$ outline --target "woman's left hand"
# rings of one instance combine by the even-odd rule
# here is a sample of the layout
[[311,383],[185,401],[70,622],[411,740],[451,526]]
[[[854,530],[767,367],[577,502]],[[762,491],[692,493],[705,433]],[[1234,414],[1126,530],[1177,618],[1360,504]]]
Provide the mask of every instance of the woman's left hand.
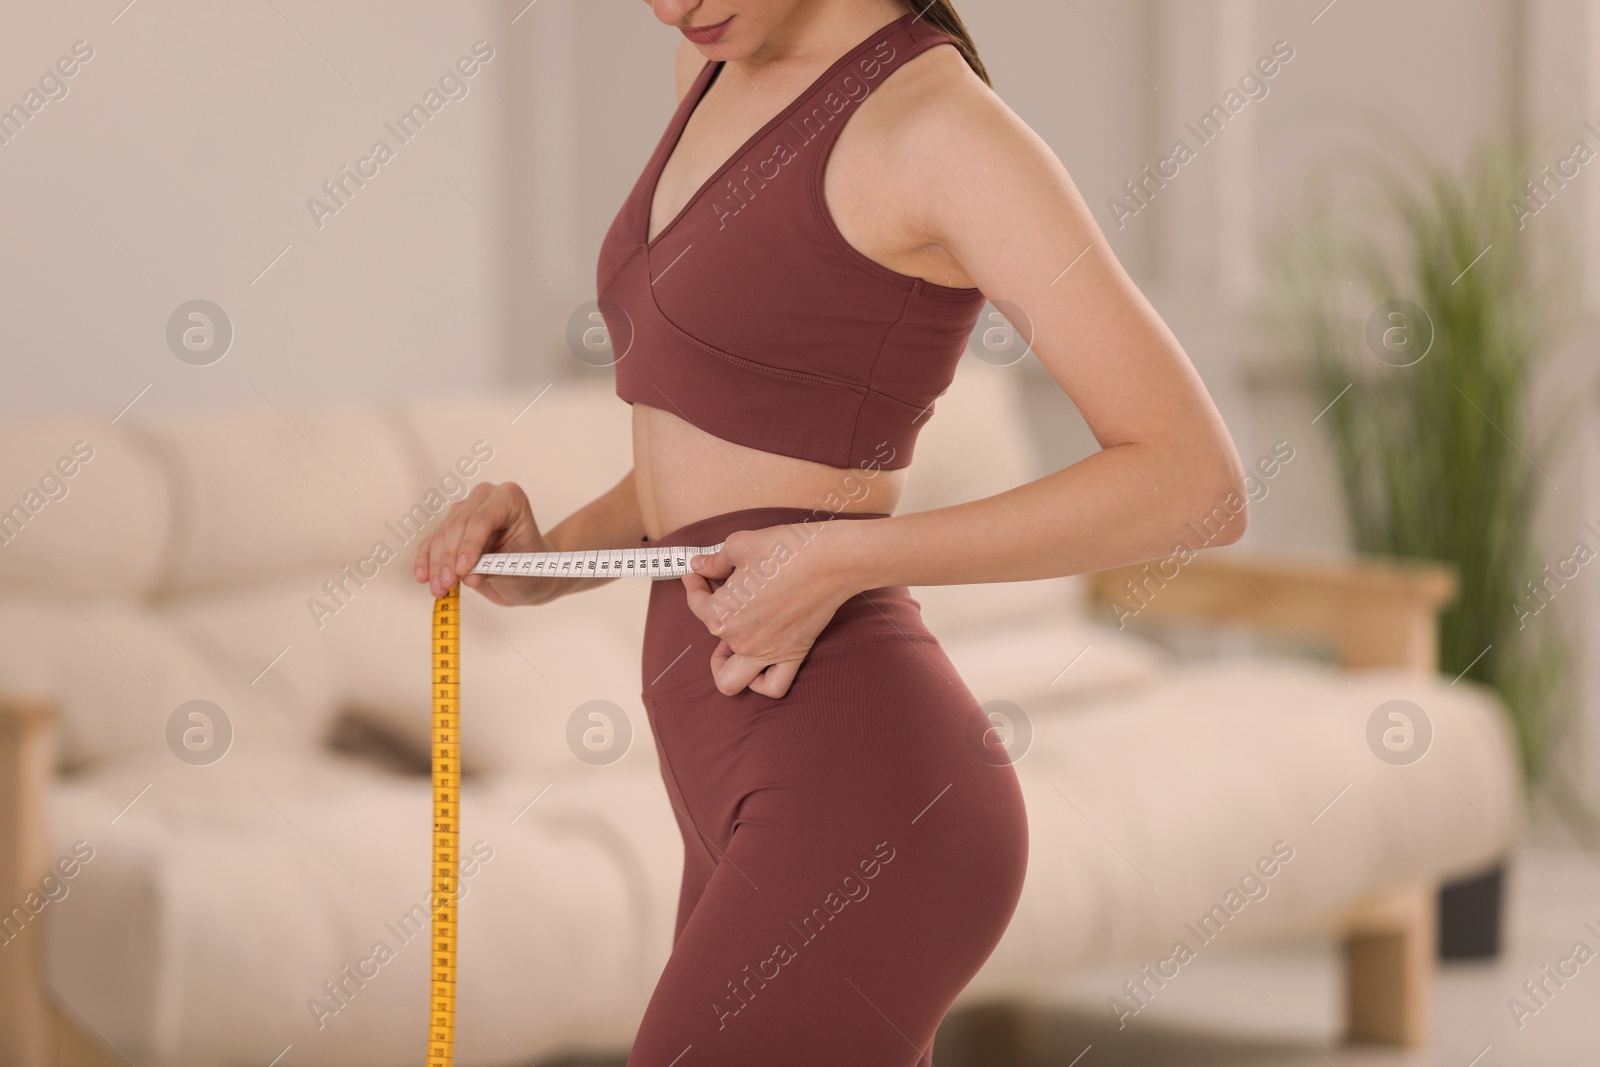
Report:
[[721,640],[710,661],[719,692],[733,696],[747,688],[773,698],[783,697],[815,640],[842,603],[858,591],[830,565],[827,554],[818,545],[828,521],[735,531],[727,535],[719,552],[691,557],[692,572],[683,576],[689,609]]

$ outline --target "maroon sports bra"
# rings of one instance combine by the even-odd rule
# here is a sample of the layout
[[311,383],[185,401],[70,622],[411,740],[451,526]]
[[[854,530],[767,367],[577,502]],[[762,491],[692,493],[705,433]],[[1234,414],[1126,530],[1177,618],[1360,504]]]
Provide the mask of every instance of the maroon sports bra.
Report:
[[616,355],[616,395],[673,412],[711,435],[746,446],[838,467],[902,468],[911,462],[916,435],[948,385],[986,298],[979,289],[944,286],[885,268],[846,243],[823,202],[822,174],[833,143],[856,106],[903,62],[952,38],[908,12],[852,48],[740,147],[702,186],[653,241],[647,240],[651,203],[659,177],[692,112],[724,65],[710,60],[703,66],[601,244],[597,272],[598,303]]

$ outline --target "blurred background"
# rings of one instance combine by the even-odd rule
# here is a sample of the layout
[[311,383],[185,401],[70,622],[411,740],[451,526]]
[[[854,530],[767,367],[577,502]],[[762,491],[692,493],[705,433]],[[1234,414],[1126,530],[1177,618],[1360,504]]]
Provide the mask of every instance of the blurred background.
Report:
[[[1600,278],[1600,3],[1595,0],[960,0],[998,93],[1062,159],[1117,254],[1199,368],[1252,475],[1249,532],[1236,547],[1109,575],[917,595],[1025,777],[1034,836],[1028,893],[1013,930],[940,1033],[949,1062],[1577,1064],[1591,1061],[1600,943],[1600,657],[1600,428],[1595,357]],[[427,960],[403,949],[427,886],[427,598],[405,574],[415,540],[474,481],[522,482],[547,528],[628,471],[627,407],[610,394],[612,355],[592,330],[598,243],[673,114],[672,33],[639,2],[0,1],[0,765],[0,1062],[22,1064],[392,1064],[422,1056]],[[644,589],[616,584],[544,614],[466,607],[466,784],[463,885],[460,1063],[620,1062],[668,948],[680,853],[636,684]],[[1075,462],[1096,447],[1081,418],[1028,350],[1026,326],[989,307],[926,439],[903,511],[968,500]]]

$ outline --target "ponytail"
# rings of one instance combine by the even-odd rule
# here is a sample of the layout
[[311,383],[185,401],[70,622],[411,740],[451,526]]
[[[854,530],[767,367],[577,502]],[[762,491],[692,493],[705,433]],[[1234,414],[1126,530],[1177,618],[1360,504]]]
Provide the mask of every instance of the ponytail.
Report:
[[993,87],[985,66],[978,55],[976,45],[950,0],[907,0],[913,10],[919,10],[918,19],[925,21],[953,38],[964,59],[985,84]]

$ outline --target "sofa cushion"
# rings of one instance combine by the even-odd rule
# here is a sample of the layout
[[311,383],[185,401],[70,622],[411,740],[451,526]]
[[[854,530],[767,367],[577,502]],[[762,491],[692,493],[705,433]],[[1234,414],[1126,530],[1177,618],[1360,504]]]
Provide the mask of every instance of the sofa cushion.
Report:
[[[220,708],[235,746],[268,745],[313,746],[333,707],[309,682],[317,677],[300,662],[250,683],[269,658],[246,662],[219,653],[219,648],[237,646],[227,629],[197,630],[171,609],[148,607],[121,599],[97,599],[78,593],[70,605],[61,599],[12,599],[0,605],[0,687],[9,695],[37,697],[57,710],[56,763],[59,769],[73,769],[142,752],[159,752],[169,759],[169,724],[175,712],[188,701],[205,700]],[[222,720],[208,712],[220,744]]]
[[925,623],[942,644],[963,679],[981,702],[1000,697],[1033,709],[1074,706],[1079,699],[1154,680],[1162,669],[1167,656],[1158,646],[1141,636],[1091,622],[1083,605],[1084,583],[1076,576],[1030,581],[913,587],[912,592]]
[[[1448,878],[1497,856],[1521,825],[1514,756],[1498,705],[1482,690],[1392,671],[1347,672],[1289,663],[1226,662],[1182,668],[1138,697],[1040,721],[1033,745],[1016,763],[1030,819],[1029,875],[1010,927],[957,1006],[1004,995],[1028,998],[1108,964],[1133,978],[1182,940],[1201,955],[1270,936],[1315,930],[1354,898],[1407,880]],[[187,767],[164,753],[129,759],[59,783],[52,797],[52,846],[63,856],[81,839],[96,849],[55,908],[46,974],[136,1062],[231,1062],[289,1041],[355,1067],[401,1061],[415,1038],[392,1020],[425,1018],[427,961],[397,926],[427,892],[428,780],[378,775],[329,757],[250,747],[216,767]],[[528,1054],[625,1048],[669,949],[682,848],[659,778],[643,767],[572,765],[562,773],[491,775],[463,791],[463,857],[494,853],[463,877],[458,1050],[462,1065],[504,1062],[506,1037]],[[1403,767],[1376,758],[1365,737],[1371,709],[1398,697],[1423,705],[1435,731],[1426,755]],[[1220,904],[1231,912],[1210,941],[1189,928]],[[1244,880],[1268,855],[1279,858],[1272,874]],[[390,962],[371,964],[377,942],[394,951]],[[328,982],[344,983],[343,1003],[328,995]]]
[[1082,708],[1110,695],[1130,695],[1159,678],[1166,667],[1165,656],[1153,646],[1108,627],[1089,624],[1067,610],[1056,611],[947,635],[935,630],[941,644],[966,685],[980,702],[1002,699],[1014,703],[1029,714]]
[[[235,762],[195,769],[165,756],[131,760],[59,784],[52,797],[52,856],[84,840],[93,850],[51,910],[45,975],[133,1062],[159,1064],[265,1062],[290,1042],[306,1062],[381,1067],[414,1059],[426,1021],[429,968],[424,921],[428,894],[431,786],[427,778],[383,776],[334,758],[251,751]],[[618,769],[575,766],[569,775],[513,777],[468,783],[462,793],[457,1061],[465,1067],[505,1063],[507,1040],[541,1059],[560,1048],[626,1048],[670,947],[683,851],[659,778]],[[139,798],[111,825],[107,821],[137,793]]]
[[393,540],[387,525],[398,519],[426,491],[428,474],[408,449],[392,415],[374,407],[323,409],[262,401],[200,414],[152,414],[135,420],[158,444],[178,504],[170,551],[181,562],[167,577],[162,595],[232,586],[326,564],[359,566],[378,542]]
[[[1500,703],[1486,690],[1434,676],[1390,670],[1345,670],[1344,677],[1319,662],[1237,659],[1185,665],[1133,696],[1104,700],[1073,715],[1035,717],[1031,745],[1015,760],[1029,812],[1030,854],[1026,886],[1010,929],[963,999],[1028,992],[1077,971],[1115,964],[1135,978],[1140,965],[1166,957],[1180,939],[1202,954],[1209,951],[1189,927],[1212,909],[1279,840],[1294,852],[1261,891],[1226,923],[1218,943],[1234,945],[1276,935],[1330,934],[1338,911],[1366,894],[1410,882],[1433,882],[1477,870],[1505,852],[1520,834],[1522,804],[1515,750]],[[1368,722],[1376,708],[1394,698],[1413,701],[1428,715],[1434,735],[1424,755],[1406,766],[1384,761],[1368,746]]]
[[[625,720],[632,746],[617,757],[654,767],[655,751],[640,697],[640,654],[647,582],[620,580],[540,606],[507,608],[494,605],[469,588],[462,595],[462,765],[469,774],[516,770],[528,773],[558,773],[583,763],[569,741],[569,723],[582,704],[597,700],[608,701]],[[316,655],[330,657],[338,673],[339,704],[358,708],[368,722],[381,724],[425,753],[431,734],[430,641],[432,598],[427,588],[413,584],[409,571],[386,576],[361,590],[310,646]],[[621,738],[622,722],[613,723]]]

